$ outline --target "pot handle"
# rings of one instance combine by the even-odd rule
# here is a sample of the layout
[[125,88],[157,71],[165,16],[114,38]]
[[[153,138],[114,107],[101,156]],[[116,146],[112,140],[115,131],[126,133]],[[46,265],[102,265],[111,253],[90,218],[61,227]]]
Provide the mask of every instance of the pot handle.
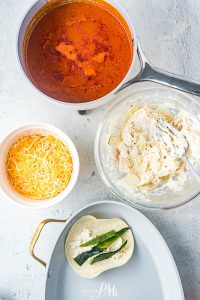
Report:
[[138,44],[137,51],[141,69],[139,73],[134,77],[122,85],[115,93],[116,94],[127,87],[135,83],[147,81],[154,82],[183,91],[184,92],[189,93],[193,95],[200,96],[200,82],[189,79],[185,77],[174,74],[160,69],[155,67],[149,62],[144,53],[138,39]]
[[48,219],[46,219],[42,221],[38,226],[36,230],[30,243],[30,253],[32,257],[46,268],[47,263],[45,262],[41,259],[35,255],[34,250],[36,244],[39,238],[43,228],[46,224],[54,222],[61,222],[63,223],[67,221],[65,220]]

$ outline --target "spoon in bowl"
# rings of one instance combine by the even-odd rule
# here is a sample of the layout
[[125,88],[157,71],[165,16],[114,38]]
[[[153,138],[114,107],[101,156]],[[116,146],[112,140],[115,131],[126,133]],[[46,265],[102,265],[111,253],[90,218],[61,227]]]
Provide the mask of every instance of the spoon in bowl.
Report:
[[188,159],[186,155],[189,146],[187,141],[185,137],[175,128],[164,119],[164,118],[161,117],[157,119],[156,124],[156,134],[158,138],[170,151],[173,157],[182,159],[193,175],[200,184],[200,176],[197,172],[194,167]]

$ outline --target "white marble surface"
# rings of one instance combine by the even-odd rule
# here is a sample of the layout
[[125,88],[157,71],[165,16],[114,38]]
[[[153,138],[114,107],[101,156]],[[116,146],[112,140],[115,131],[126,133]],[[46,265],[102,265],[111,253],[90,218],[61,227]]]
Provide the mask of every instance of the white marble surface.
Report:
[[[34,211],[24,208],[16,207],[0,194],[0,207],[1,211],[0,220],[0,294],[1,300],[42,300],[44,291],[46,273],[44,268],[35,262],[29,254],[29,242],[38,223],[45,218],[66,218],[78,208],[94,200],[111,199],[115,198],[104,185],[97,173],[93,156],[93,142],[97,127],[107,107],[90,112],[85,116],[80,116],[75,112],[70,112],[59,107],[59,105],[48,103],[27,83],[17,63],[16,54],[16,36],[20,20],[33,0],[0,0],[0,136],[0,140],[10,130],[25,123],[32,121],[41,121],[50,123],[57,126],[67,132],[72,138],[77,146],[81,161],[81,170],[78,184],[69,197],[60,204],[52,208]],[[120,0],[127,8],[134,22],[135,27],[144,49],[151,61],[159,67],[200,80],[200,62],[199,58],[200,38],[200,0]],[[200,300],[200,237],[199,233],[200,223],[199,213],[200,209],[200,198],[179,208],[162,212],[144,212],[160,231],[165,239],[176,261],[182,281],[186,300]],[[36,253],[48,260],[52,247],[60,230],[60,225],[49,225],[42,235]]]

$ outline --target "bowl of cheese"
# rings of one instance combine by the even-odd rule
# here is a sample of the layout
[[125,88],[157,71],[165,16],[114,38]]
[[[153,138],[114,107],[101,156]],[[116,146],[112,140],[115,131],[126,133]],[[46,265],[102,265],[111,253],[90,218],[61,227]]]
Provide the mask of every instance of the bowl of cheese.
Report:
[[15,203],[23,205],[27,207],[40,208],[44,208],[49,207],[58,203],[62,200],[71,192],[77,181],[79,172],[79,157],[75,145],[66,133],[51,125],[43,123],[32,123],[24,126],[13,131],[5,137],[0,146],[0,166],[1,170],[0,177],[0,188],[4,194]]
[[[115,99],[115,104],[104,118],[100,126],[96,137],[95,150],[95,156],[97,167],[101,176],[104,181],[119,198],[133,206],[141,208],[154,209],[165,209],[175,207],[185,203],[192,199],[200,193],[200,185],[188,168],[182,158],[173,156],[168,146],[161,138],[160,133],[157,129],[157,121],[162,120],[174,127],[187,142],[188,147],[186,152],[186,156],[200,174],[200,107],[198,102],[194,98],[176,90],[168,88],[153,87],[135,90],[130,88]],[[165,137],[175,148],[173,137],[164,130]]]

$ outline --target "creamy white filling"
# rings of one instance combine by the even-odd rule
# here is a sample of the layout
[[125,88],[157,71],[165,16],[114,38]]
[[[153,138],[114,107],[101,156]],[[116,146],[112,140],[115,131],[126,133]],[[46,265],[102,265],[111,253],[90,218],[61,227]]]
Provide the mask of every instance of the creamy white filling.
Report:
[[158,110],[147,105],[142,105],[144,106],[134,108],[126,118],[122,126],[119,131],[117,138],[113,139],[114,141],[111,145],[114,147],[115,159],[118,165],[120,172],[127,175],[125,179],[128,184],[138,189],[154,189],[163,184],[168,185],[171,189],[176,190],[180,189],[183,185],[187,177],[185,173],[185,163],[179,158],[173,156],[171,149],[176,146],[182,152],[184,152],[184,145],[182,140],[177,138],[174,141],[168,134],[168,132],[165,133],[165,145],[158,137],[157,119],[164,118],[181,133],[188,143],[187,156],[192,162],[197,163],[200,159],[200,132],[198,126],[195,126],[191,120],[190,115],[186,112],[180,112],[174,117],[168,115]]
[[[123,238],[118,238],[117,240],[110,245],[110,247],[108,247],[107,252],[112,252],[117,250],[122,246],[123,242]],[[111,257],[112,259],[112,260],[116,261],[120,259],[120,258],[123,254],[124,253],[123,250],[122,248],[122,250],[118,252]]]
[[95,238],[94,234],[92,237],[91,230],[90,232],[87,228],[83,228],[82,232],[78,235],[74,241],[70,243],[70,247],[74,250],[74,258],[83,252],[90,251],[92,247],[91,246],[85,247],[80,247],[80,245],[85,243],[89,240]]
[[117,250],[121,247],[123,243],[123,239],[119,237],[118,239],[109,246],[107,250],[108,252],[112,252]]

